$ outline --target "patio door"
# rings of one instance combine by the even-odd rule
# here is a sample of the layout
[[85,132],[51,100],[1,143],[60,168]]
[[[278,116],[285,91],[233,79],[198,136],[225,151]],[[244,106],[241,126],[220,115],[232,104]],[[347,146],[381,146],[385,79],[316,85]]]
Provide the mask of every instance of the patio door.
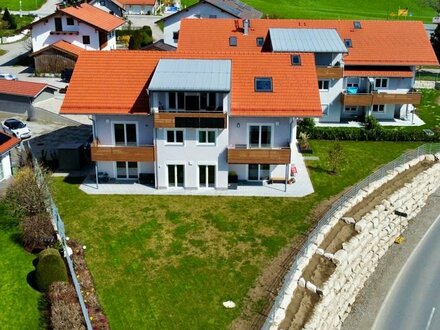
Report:
[[215,187],[215,166],[213,165],[199,165],[199,185],[201,188],[214,187]]
[[184,165],[167,165],[168,173],[168,187],[183,187],[184,185]]
[[137,144],[137,128],[135,123],[114,123],[113,127],[114,137],[114,141],[115,145],[130,146],[136,146]]
[[249,125],[249,135],[248,146],[251,148],[270,148],[272,145],[272,125]]
[[119,161],[117,162],[116,163],[116,177],[119,179],[137,179],[138,177],[138,163],[136,162],[123,162]]
[[248,167],[248,180],[251,181],[259,181],[268,180],[270,177],[270,165],[268,164],[249,164]]

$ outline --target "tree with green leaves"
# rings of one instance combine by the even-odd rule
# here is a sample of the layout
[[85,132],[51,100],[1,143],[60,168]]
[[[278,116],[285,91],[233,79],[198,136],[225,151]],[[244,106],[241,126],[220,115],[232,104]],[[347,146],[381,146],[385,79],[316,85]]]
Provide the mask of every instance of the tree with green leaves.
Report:
[[341,144],[337,141],[333,144],[333,145],[327,152],[328,159],[328,163],[330,168],[330,173],[332,174],[336,174],[340,171],[343,166],[345,162],[345,158],[343,149]]
[[424,0],[425,5],[426,5],[434,10],[437,14],[437,16],[440,16],[440,0]]
[[6,9],[5,7],[4,12],[2,18],[2,20],[8,22],[10,21],[11,15],[7,7]]

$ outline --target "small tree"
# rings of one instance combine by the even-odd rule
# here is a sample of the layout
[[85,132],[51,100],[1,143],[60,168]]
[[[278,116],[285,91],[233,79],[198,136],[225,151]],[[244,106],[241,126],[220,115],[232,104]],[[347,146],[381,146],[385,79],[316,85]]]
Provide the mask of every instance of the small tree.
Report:
[[365,118],[365,129],[368,130],[378,130],[382,128],[379,123],[377,119],[374,117],[370,115]]
[[5,22],[10,22],[11,15],[8,9],[9,8],[5,8],[4,11],[2,18],[2,20],[7,21]]
[[8,20],[9,25],[9,29],[15,30],[17,27],[17,25],[15,17],[16,16],[10,15],[9,22]]
[[22,232],[22,239],[25,250],[32,252],[36,249],[44,249],[51,243],[53,244],[56,240],[55,233],[49,214],[45,213],[41,213],[35,215],[24,218],[20,223],[20,227]]
[[338,141],[335,141],[335,142],[331,148],[327,151],[328,161],[330,169],[331,174],[337,174],[341,169],[345,162],[345,158],[342,146]]

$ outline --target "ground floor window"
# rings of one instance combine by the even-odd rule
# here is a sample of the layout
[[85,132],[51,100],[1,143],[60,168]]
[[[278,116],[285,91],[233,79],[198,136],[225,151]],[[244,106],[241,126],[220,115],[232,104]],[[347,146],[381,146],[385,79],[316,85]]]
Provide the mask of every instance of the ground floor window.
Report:
[[251,181],[259,181],[268,180],[270,177],[270,165],[266,164],[249,164],[248,167],[248,180]]
[[355,113],[359,110],[358,109],[356,106],[346,106],[345,108],[344,106],[344,111],[346,112]]
[[167,165],[168,173],[168,186],[171,187],[183,187],[184,185],[184,165],[176,165],[172,164],[174,165]]
[[385,110],[385,105],[381,104],[382,105],[373,105],[372,107],[372,111],[375,112],[384,112]]
[[215,165],[199,165],[199,186],[202,188],[211,187],[215,187]]
[[137,162],[116,162],[116,175],[118,179],[137,179],[138,177],[138,166]]

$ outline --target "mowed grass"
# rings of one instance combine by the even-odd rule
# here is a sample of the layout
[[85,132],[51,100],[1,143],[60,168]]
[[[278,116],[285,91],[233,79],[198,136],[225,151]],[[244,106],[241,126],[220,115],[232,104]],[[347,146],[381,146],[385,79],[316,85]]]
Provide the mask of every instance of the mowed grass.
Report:
[[[309,214],[317,203],[341,192],[344,188],[357,182],[379,166],[390,161],[407,149],[414,148],[417,144],[372,142],[341,142],[348,161],[339,175],[330,175],[327,170],[326,152],[334,142],[311,141],[315,154],[321,160],[308,163],[316,193],[304,198],[289,198],[165,196],[135,196],[131,195],[95,196],[87,195],[79,190],[77,184],[68,183],[59,178],[54,179],[54,195],[69,235],[87,246],[86,258],[96,284],[99,297],[113,329],[225,329],[243,310],[246,295],[264,268],[279,253],[280,249],[306,231],[311,224]],[[221,303],[232,299],[238,306],[234,309],[225,309]]]
[[27,275],[35,269],[32,263],[35,256],[26,252],[18,241],[19,234],[16,221],[9,213],[4,204],[0,200],[0,290],[1,294],[0,305],[0,328],[5,329],[37,329],[41,327],[40,319],[41,315],[39,309],[41,294],[31,288],[27,281]]
[[[382,1],[378,0],[362,1],[321,0],[279,0],[275,1],[259,0],[242,0],[242,1],[264,13],[264,18],[267,15],[272,18],[294,18],[317,19],[405,19],[404,17],[397,17],[398,9],[409,8],[409,13],[413,14],[406,19],[420,20],[431,23],[432,19],[436,15],[435,11],[423,4],[423,1],[401,0],[392,0]],[[181,3],[187,6],[196,2],[196,0],[183,0]]]
[[[46,1],[44,0],[21,0],[21,5],[22,11],[26,11],[35,10],[41,7]],[[0,15],[3,15],[3,11],[5,7],[12,11],[19,11],[20,9],[20,1],[18,0],[2,0],[1,3],[1,8],[2,12]]]

